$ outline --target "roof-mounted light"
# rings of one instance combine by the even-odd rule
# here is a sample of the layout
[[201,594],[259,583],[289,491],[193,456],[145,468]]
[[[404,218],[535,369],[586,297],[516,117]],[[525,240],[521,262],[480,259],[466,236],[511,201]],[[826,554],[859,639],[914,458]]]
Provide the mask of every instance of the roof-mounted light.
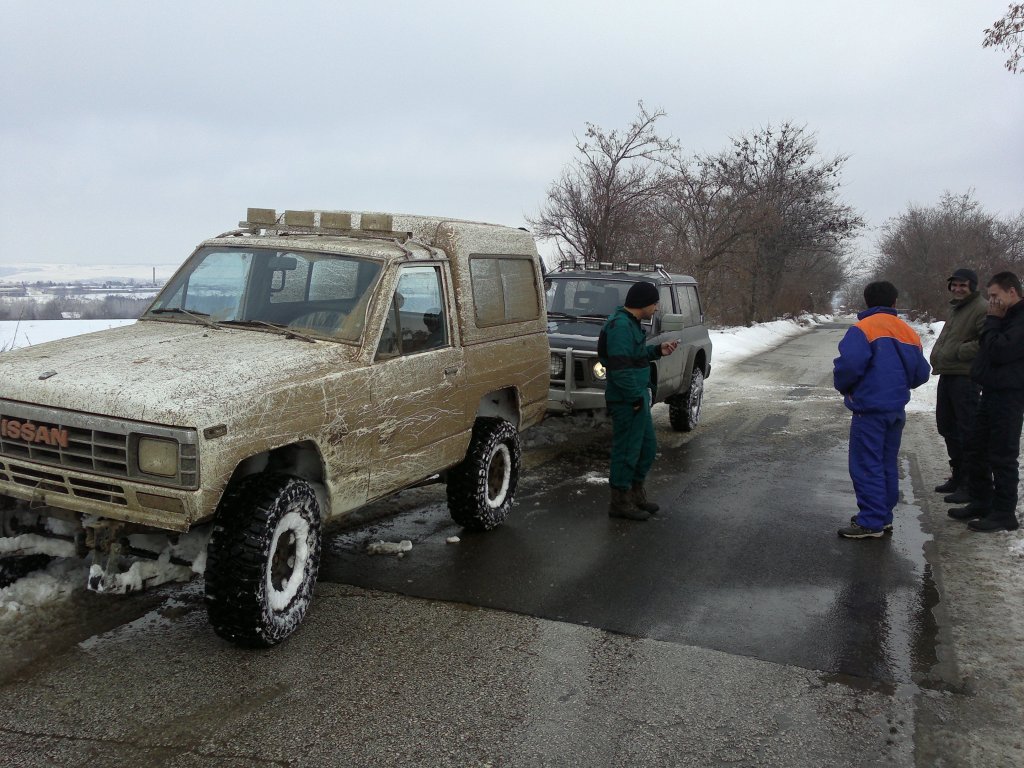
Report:
[[360,218],[360,229],[367,231],[374,231],[387,232],[392,231],[393,227],[392,216],[387,214],[363,213]]
[[252,208],[247,208],[246,223],[263,226],[271,226],[277,223],[277,215],[275,209]]
[[298,227],[313,228],[315,224],[313,211],[308,211],[286,210],[284,214],[284,224],[289,227]]
[[352,215],[349,213],[333,212],[320,212],[320,225],[322,229],[352,230]]

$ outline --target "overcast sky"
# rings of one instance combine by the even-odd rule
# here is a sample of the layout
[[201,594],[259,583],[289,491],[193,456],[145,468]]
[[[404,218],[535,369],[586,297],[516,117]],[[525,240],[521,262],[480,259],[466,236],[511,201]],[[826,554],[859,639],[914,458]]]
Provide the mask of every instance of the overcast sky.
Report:
[[733,137],[788,120],[815,132],[822,155],[848,154],[841,195],[875,227],[912,204],[933,205],[945,190],[974,193],[986,209],[1006,216],[1024,209],[1024,77],[1004,70],[1005,53],[981,48],[982,30],[1006,12],[1007,0],[739,0],[647,2],[447,2],[306,2],[137,2],[0,0],[0,263],[179,263],[199,240],[236,226],[248,206],[427,213],[523,226],[573,153],[588,121],[607,129],[625,127],[636,114],[638,100],[667,112],[659,127],[691,151],[719,151]]

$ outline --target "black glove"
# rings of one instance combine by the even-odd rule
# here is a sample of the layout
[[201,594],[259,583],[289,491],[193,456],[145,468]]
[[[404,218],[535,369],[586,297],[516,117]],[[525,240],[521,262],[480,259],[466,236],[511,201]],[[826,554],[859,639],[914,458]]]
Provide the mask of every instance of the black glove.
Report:
[[633,404],[633,413],[639,413],[643,407],[644,403],[643,397],[636,400]]

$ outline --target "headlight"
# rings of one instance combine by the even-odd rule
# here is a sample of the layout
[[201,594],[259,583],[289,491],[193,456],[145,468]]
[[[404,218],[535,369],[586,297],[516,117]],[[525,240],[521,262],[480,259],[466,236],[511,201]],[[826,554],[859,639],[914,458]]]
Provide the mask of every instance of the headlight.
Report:
[[601,381],[605,380],[606,376],[606,368],[599,362],[595,362],[592,369],[594,378]]
[[143,437],[138,440],[138,466],[140,471],[147,474],[165,477],[175,477],[178,473],[178,442],[171,440]]
[[565,360],[561,355],[555,354],[551,354],[550,359],[550,375],[554,378],[560,378],[564,377],[565,369]]

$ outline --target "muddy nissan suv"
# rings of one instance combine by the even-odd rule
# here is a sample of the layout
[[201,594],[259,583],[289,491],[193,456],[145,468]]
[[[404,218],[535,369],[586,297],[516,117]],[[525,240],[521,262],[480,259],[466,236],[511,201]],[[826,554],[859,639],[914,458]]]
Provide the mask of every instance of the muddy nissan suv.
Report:
[[629,287],[639,281],[651,282],[658,287],[660,298],[658,310],[652,319],[642,322],[650,345],[677,339],[681,345],[674,354],[651,361],[652,402],[668,403],[671,427],[678,431],[691,431],[699,422],[703,397],[704,381],[710,374],[712,345],[706,328],[696,281],[692,277],[667,273],[657,265],[595,263],[589,261],[582,270],[571,269],[549,272],[545,277],[551,379],[548,407],[554,413],[605,409],[606,372],[597,358],[598,336],[607,318],[624,302]]
[[488,530],[504,522],[516,492],[520,460],[519,431],[541,420],[545,412],[549,366],[541,270],[533,239],[525,230],[420,216],[250,209],[240,228],[201,243],[136,324],[0,354],[0,560],[91,554],[90,589],[122,593],[204,570],[208,615],[218,635],[244,646],[268,646],[288,637],[304,616],[315,583],[323,525],[373,500],[429,479],[444,480],[452,519],[468,529]]

